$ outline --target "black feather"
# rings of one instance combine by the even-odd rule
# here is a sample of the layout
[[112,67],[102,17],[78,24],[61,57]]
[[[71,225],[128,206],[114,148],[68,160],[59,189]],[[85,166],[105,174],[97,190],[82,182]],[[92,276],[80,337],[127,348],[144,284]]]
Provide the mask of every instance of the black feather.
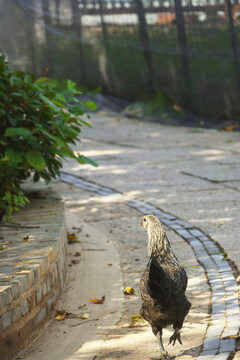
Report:
[[179,263],[172,250],[165,232],[159,220],[153,215],[143,217],[146,219],[144,228],[148,231],[149,239],[148,245],[149,251],[149,260],[140,282],[140,287],[142,299],[141,315],[148,321],[154,330],[154,333],[171,324],[176,328],[181,329],[184,320],[189,311],[191,305],[186,297],[185,292],[187,285],[187,275],[185,270]]

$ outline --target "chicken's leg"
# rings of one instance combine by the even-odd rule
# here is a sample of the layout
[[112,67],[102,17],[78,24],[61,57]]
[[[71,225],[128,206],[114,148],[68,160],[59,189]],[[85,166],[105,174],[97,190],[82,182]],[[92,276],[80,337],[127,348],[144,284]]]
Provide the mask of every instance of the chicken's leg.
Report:
[[157,332],[156,336],[159,342],[160,354],[160,360],[164,360],[169,359],[171,358],[169,357],[167,352],[164,348],[162,340],[162,329],[161,329]]
[[171,337],[170,336],[169,344],[173,343],[171,344],[174,346],[177,339],[182,346],[182,344],[180,335],[180,331],[178,327],[177,328],[176,326],[175,331]]

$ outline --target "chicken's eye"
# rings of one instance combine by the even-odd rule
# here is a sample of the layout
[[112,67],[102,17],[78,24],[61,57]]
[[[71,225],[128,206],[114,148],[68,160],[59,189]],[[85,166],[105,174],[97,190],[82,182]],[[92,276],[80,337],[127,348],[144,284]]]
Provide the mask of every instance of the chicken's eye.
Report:
[[146,219],[144,217],[143,221],[146,222]]

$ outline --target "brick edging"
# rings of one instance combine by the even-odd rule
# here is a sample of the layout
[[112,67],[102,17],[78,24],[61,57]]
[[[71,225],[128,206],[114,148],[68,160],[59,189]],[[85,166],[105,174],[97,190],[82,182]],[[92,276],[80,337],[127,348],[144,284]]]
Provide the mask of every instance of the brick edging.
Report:
[[65,279],[67,265],[66,250],[66,230],[64,214],[64,204],[53,192],[48,189],[38,192],[38,197],[32,199],[30,204],[14,215],[12,222],[7,224],[0,223],[0,248],[6,244],[0,254],[0,360],[8,360],[15,356],[23,346],[36,337],[43,326],[52,316],[53,310],[60,298]]

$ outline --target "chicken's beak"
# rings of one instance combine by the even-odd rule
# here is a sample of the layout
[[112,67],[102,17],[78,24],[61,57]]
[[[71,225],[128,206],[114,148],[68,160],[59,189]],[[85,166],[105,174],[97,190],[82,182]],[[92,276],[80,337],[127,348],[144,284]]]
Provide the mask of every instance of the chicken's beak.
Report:
[[141,226],[143,226],[143,222],[141,220],[140,225]]

